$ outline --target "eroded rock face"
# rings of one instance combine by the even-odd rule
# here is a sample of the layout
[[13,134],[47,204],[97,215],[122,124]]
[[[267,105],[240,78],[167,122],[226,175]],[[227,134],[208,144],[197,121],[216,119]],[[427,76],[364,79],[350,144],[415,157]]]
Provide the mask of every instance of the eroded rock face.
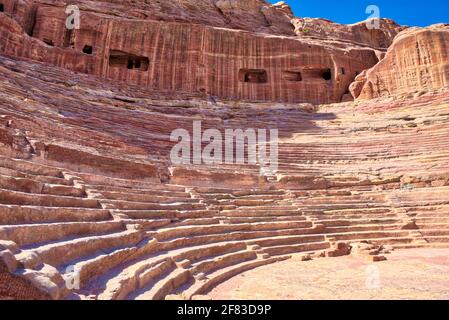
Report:
[[292,21],[295,26],[295,33],[302,38],[318,38],[324,40],[334,40],[346,41],[350,43],[357,43],[378,49],[387,49],[391,44],[395,36],[400,32],[406,28],[389,19],[378,19],[379,27],[377,28],[373,28],[369,27],[372,21],[364,21],[350,25],[344,25],[336,23],[326,19],[314,18],[294,18]]
[[[419,28],[413,28],[405,30],[396,37],[385,57],[380,63],[355,79],[357,83],[353,85],[353,94],[360,99],[368,99],[437,90],[449,86],[449,25],[443,25],[441,24],[428,27],[423,29]],[[364,86],[360,89],[362,82]]]
[[78,72],[86,73],[161,90],[181,91],[204,93],[224,99],[258,101],[305,102],[316,104],[346,101],[350,98],[348,88],[358,73],[375,65],[399,26],[384,20],[381,30],[372,32],[363,28],[363,24],[349,28],[333,24],[339,31],[332,35],[326,34],[332,41],[318,41],[312,37],[302,37],[295,35],[291,10],[285,3],[270,5],[260,0],[245,1],[227,0],[194,2],[176,1],[165,4],[152,2],[130,5],[125,8],[123,2],[79,2],[81,13],[80,29],[70,30],[65,27],[67,16],[64,3],[54,2],[5,0],[5,11],[0,22],[1,53],[13,56],[19,56],[52,64]]

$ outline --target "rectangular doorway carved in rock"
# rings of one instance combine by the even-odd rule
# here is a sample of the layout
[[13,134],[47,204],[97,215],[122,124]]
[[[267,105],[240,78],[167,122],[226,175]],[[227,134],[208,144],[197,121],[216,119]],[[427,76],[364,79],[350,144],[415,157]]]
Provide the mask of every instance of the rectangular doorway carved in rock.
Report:
[[0,3],[0,12],[4,12],[5,8],[4,10],[4,4],[2,3]]
[[149,65],[149,60],[147,57],[139,56],[128,53],[118,50],[111,50],[109,57],[109,67],[117,67],[124,68],[129,70],[133,70],[148,71]]
[[26,22],[26,31],[29,36],[33,36],[34,34],[34,30],[36,25],[37,17],[37,6],[35,5],[33,5],[29,12],[29,16]]
[[93,47],[89,45],[85,45],[83,48],[83,53],[90,55],[93,54]]
[[239,74],[239,79],[241,82],[250,83],[267,83],[268,79],[266,70],[260,69],[240,69]]
[[304,80],[306,81],[311,80],[320,80],[331,81],[332,79],[332,70],[329,68],[304,68],[303,71]]

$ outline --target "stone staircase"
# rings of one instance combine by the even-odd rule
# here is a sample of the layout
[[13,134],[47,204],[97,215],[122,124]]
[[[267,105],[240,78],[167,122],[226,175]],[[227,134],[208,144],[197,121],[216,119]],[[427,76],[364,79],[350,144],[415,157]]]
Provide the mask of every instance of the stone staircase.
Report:
[[[324,256],[336,242],[356,243],[363,241],[400,248],[444,245],[449,239],[449,204],[445,197],[449,192],[449,187],[409,190],[382,191],[345,189],[287,190],[272,187],[247,189],[204,187],[190,187],[114,178],[82,172],[74,172],[25,160],[0,158],[0,236],[4,259],[9,252],[8,268],[14,275],[22,277],[54,299],[163,299],[167,297],[186,299],[206,293],[215,286],[241,272],[263,265],[283,260],[297,253]],[[419,201],[426,192],[434,192],[434,201],[427,197],[424,205]]]

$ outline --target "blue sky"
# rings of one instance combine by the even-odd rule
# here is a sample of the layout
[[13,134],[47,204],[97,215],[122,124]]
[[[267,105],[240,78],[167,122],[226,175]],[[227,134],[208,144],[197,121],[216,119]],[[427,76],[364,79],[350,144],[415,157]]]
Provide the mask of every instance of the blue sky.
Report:
[[[381,17],[393,19],[401,25],[416,26],[426,26],[436,23],[449,23],[449,0],[371,0],[372,1],[359,0],[283,0],[291,6],[294,11],[296,16],[303,17],[317,17],[326,18],[341,23],[349,24],[365,20],[370,15],[365,13],[365,11],[368,5],[378,5]],[[270,0],[274,4],[280,0]]]

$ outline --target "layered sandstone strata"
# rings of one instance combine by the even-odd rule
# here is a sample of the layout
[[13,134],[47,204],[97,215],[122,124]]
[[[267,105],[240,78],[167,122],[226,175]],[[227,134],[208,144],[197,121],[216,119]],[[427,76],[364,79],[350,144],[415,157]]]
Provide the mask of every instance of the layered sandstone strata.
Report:
[[[364,24],[348,30],[341,26],[336,29],[343,30],[327,36],[333,41],[318,40],[311,37],[295,36],[291,12],[284,4],[268,5],[263,1],[204,1],[204,12],[184,1],[165,4],[155,9],[153,1],[140,7],[139,12],[150,12],[147,18],[135,14],[135,6],[126,9],[118,2],[80,2],[81,18],[80,29],[70,30],[66,28],[66,4],[61,2],[51,2],[4,0],[4,12],[0,21],[1,53],[49,63],[72,70],[161,90],[200,92],[226,99],[239,100],[324,103],[337,102],[350,98],[348,87],[358,74],[375,65],[400,27],[389,21],[382,21],[381,30],[371,31],[363,28]],[[351,38],[348,33],[357,30]],[[171,19],[176,13],[179,19]]]
[[[355,43],[382,50],[390,47],[395,36],[400,32],[406,28],[389,19],[381,19],[369,20],[350,25],[346,25],[338,24],[326,19],[310,18],[295,18],[291,20],[295,26],[295,33],[302,38],[315,38],[323,40],[336,41],[341,41],[351,43]],[[379,26],[375,26],[376,22]]]
[[440,89],[449,86],[449,25],[443,25],[441,24],[428,27],[423,29],[419,28],[411,28],[404,31],[397,36],[388,51],[384,59],[375,66],[359,76],[351,88],[352,94],[360,99],[368,99],[413,93],[420,93]]

